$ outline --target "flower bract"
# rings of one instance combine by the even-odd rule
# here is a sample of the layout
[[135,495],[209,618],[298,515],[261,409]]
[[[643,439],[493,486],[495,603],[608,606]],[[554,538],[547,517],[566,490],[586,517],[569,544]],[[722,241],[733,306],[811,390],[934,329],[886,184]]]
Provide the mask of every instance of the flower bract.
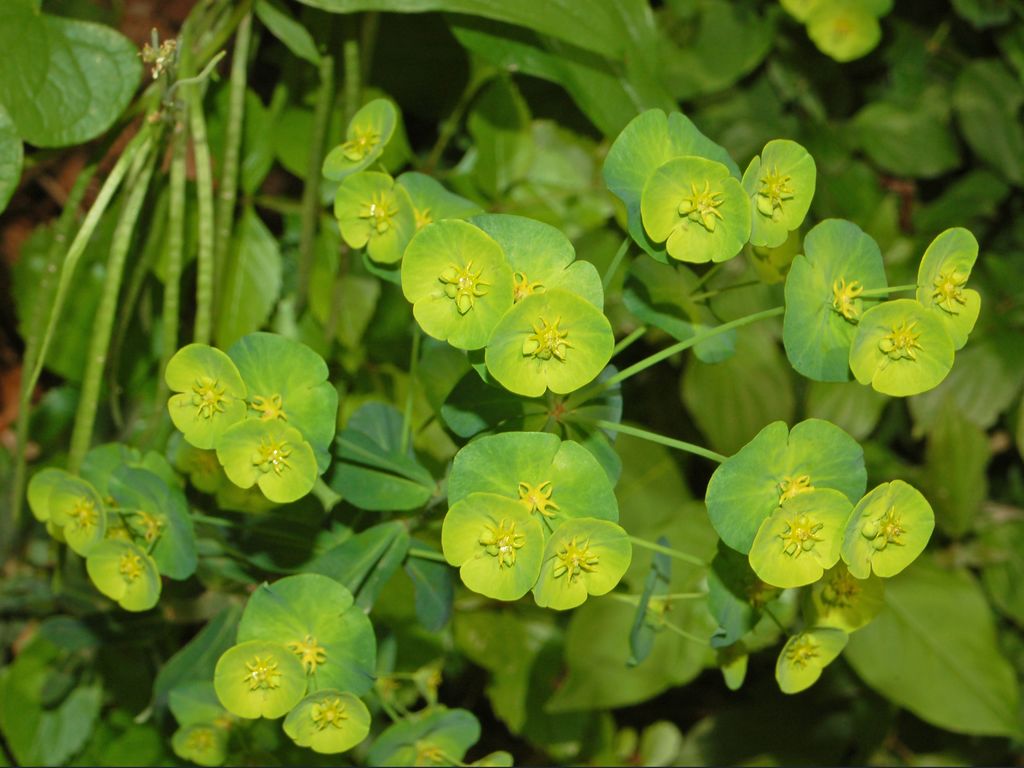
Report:
[[449,765],[462,760],[466,752],[480,737],[480,724],[472,713],[463,709],[450,709],[440,706],[413,715],[389,726],[376,738],[366,758],[366,764],[370,766],[416,766]]
[[265,718],[273,719],[281,717],[291,710],[302,699],[306,689],[306,674],[299,659],[280,643],[252,640],[234,645],[222,654],[217,662],[214,673],[214,685],[219,700],[229,712],[246,719]]
[[189,443],[198,448],[212,449],[225,430],[245,417],[247,389],[234,363],[224,352],[206,345],[190,344],[178,351],[168,363],[165,376],[169,388],[176,393],[169,398],[168,409],[172,421]]
[[848,635],[841,630],[832,628],[813,628],[790,637],[780,652],[776,666],[776,678],[782,693],[793,694],[807,689],[817,681],[825,667],[837,658],[848,642]]
[[417,231],[431,223],[446,219],[465,219],[481,213],[481,209],[473,202],[451,192],[436,179],[425,174],[410,171],[402,174],[396,179],[396,183],[406,191],[412,204],[415,226]]
[[378,263],[391,264],[401,261],[405,249],[416,228],[411,200],[403,187],[396,184],[388,174],[374,171],[362,171],[345,178],[336,193],[334,209],[343,239],[352,248],[366,248],[370,258]]
[[793,141],[780,139],[768,142],[763,149],[761,155],[753,158],[743,175],[742,185],[751,201],[751,230],[750,241],[752,245],[774,248],[783,244],[791,231],[797,230],[805,218],[814,195],[816,180],[816,168],[813,158],[802,146]]
[[300,746],[308,747],[315,752],[323,754],[334,754],[346,751],[363,741],[370,731],[370,714],[364,703],[352,693],[331,689],[324,689],[308,695],[290,711],[283,724],[284,731]]
[[234,484],[244,489],[257,485],[268,499],[277,503],[287,503],[298,500],[311,491],[318,475],[316,458],[310,445],[298,430],[279,420],[267,421],[250,419],[237,424],[222,436],[218,443],[217,454],[227,476]]
[[981,298],[977,291],[966,287],[978,254],[978,243],[971,231],[958,227],[946,230],[937,236],[928,247],[919,266],[918,277],[917,301],[934,312],[943,322],[957,350],[963,347],[980,314]]
[[331,150],[325,158],[322,169],[324,177],[334,181],[341,181],[347,176],[368,167],[381,156],[382,152],[394,133],[399,118],[394,104],[385,99],[374,99],[359,109],[352,118],[346,132],[346,139],[343,143]]
[[535,600],[539,606],[562,610],[573,608],[583,603],[589,595],[599,596],[608,593],[618,584],[631,563],[632,549],[626,532],[616,524],[606,520],[575,518],[564,523],[549,536],[539,578],[533,589]]
[[123,608],[130,611],[145,611],[156,605],[161,591],[161,582],[156,563],[146,552],[134,543],[122,540],[108,539],[101,542],[91,549],[86,560],[87,571],[94,585],[105,595],[114,600]]
[[852,575],[859,579],[868,579],[871,573],[883,577],[893,577],[915,560],[925,548],[935,525],[933,510],[922,494],[912,486],[899,479],[877,486],[858,502],[851,514],[847,525],[841,554]]
[[884,607],[884,580],[874,574],[865,579],[858,579],[851,574],[845,563],[840,562],[823,575],[821,580],[814,584],[808,599],[808,622],[815,626],[836,628],[850,633],[868,624]]

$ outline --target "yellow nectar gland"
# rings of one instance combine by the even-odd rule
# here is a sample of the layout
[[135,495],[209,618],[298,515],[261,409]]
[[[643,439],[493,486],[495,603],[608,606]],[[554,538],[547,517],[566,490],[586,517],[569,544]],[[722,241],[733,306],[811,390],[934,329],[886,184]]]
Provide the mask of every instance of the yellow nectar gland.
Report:
[[192,404],[197,408],[196,417],[200,418],[209,419],[218,413],[224,412],[227,399],[226,394],[226,387],[220,386],[217,379],[204,376],[196,378],[193,388]]
[[322,702],[313,704],[311,708],[311,717],[319,730],[323,730],[330,726],[339,729],[343,728],[344,721],[350,719],[345,705],[339,697],[325,698]]
[[546,481],[534,486],[524,482],[518,482],[519,497],[530,507],[530,513],[538,512],[544,517],[549,518],[554,517],[559,508],[557,504],[551,500],[553,489],[551,481]]
[[536,292],[542,292],[545,286],[540,282],[530,282],[525,273],[519,272],[515,272],[513,276],[514,278],[514,303],[517,303],[524,298]]
[[788,661],[794,666],[800,668],[804,668],[809,664],[811,660],[819,655],[817,645],[812,638],[805,636],[800,636],[788,645],[785,651],[785,655]]
[[809,474],[794,476],[786,476],[778,483],[779,501],[780,506],[788,500],[802,493],[814,490]]
[[499,568],[514,567],[516,560],[516,552],[526,544],[526,535],[516,532],[515,520],[503,519],[496,525],[488,524],[485,531],[480,537],[479,542],[488,554],[498,559]]
[[76,500],[69,514],[79,529],[89,529],[97,525],[99,518],[99,512],[93,500],[84,497]]
[[188,748],[192,751],[201,753],[206,752],[212,749],[215,743],[215,737],[212,729],[205,727],[194,729],[189,735],[187,741]]
[[922,348],[918,340],[922,334],[913,332],[918,321],[909,321],[904,320],[898,327],[894,327],[891,332],[881,339],[878,344],[878,349],[894,361],[905,359],[916,361],[917,350]]
[[271,471],[280,476],[290,465],[287,460],[292,451],[286,440],[278,441],[264,435],[261,440],[258,450],[252,457],[252,462],[261,472],[266,473]]
[[860,310],[855,301],[863,291],[863,286],[860,281],[854,280],[847,284],[843,277],[833,282],[832,289],[833,293],[832,308],[846,320],[855,323],[859,320]]
[[256,654],[252,660],[246,663],[247,672],[243,680],[249,684],[251,691],[262,689],[273,689],[278,688],[280,684],[279,679],[282,673],[278,669],[278,664],[274,658],[269,655],[263,658]]
[[413,208],[415,226],[417,230],[421,229],[434,221],[430,208],[429,207],[421,210],[417,208]]
[[440,765],[448,762],[442,749],[438,746],[430,742],[424,741],[417,741],[415,744],[416,756],[414,765],[419,766]]
[[571,348],[572,344],[566,340],[568,332],[559,329],[560,318],[557,318],[553,324],[548,324],[544,318],[540,318],[533,325],[534,333],[527,338],[523,345],[522,351],[524,355],[543,360],[549,360],[553,357],[562,362],[565,362],[567,349]]
[[847,608],[855,602],[861,591],[858,580],[844,569],[832,574],[824,583],[821,594],[822,601],[827,605],[838,608]]
[[138,579],[144,572],[144,567],[140,556],[132,553],[125,553],[120,557],[119,564],[119,572],[123,578],[127,583],[132,583]]
[[777,536],[783,541],[783,552],[792,557],[798,557],[804,552],[812,550],[815,544],[823,540],[816,535],[823,527],[823,523],[817,523],[807,515],[800,515],[786,523],[786,530]]
[[159,517],[143,510],[137,510],[132,513],[135,525],[141,529],[144,540],[148,543],[152,543],[160,534],[164,524],[163,520]]
[[368,219],[373,231],[378,235],[382,235],[389,231],[392,218],[398,214],[398,208],[390,192],[373,192],[370,201],[362,204],[359,213],[359,218]]
[[722,204],[721,194],[710,191],[710,181],[705,180],[704,190],[698,190],[696,183],[691,183],[691,195],[683,199],[678,208],[678,213],[689,218],[690,220],[701,223],[708,232],[714,232],[716,227],[716,219],[725,220],[718,208]]
[[556,579],[566,575],[569,582],[573,583],[583,572],[590,573],[597,569],[599,559],[598,555],[589,550],[589,539],[577,544],[577,537],[573,536],[569,542],[563,545],[557,555],[559,562],[555,567],[552,574]]
[[444,293],[454,301],[459,313],[464,315],[472,309],[475,303],[476,299],[486,295],[490,284],[480,279],[484,269],[480,268],[474,273],[472,261],[469,261],[463,268],[451,263],[439,276],[439,280],[444,286]]
[[960,308],[966,305],[966,300],[963,296],[962,288],[966,284],[968,276],[953,268],[941,273],[934,280],[932,298],[939,307],[951,314],[959,314]]
[[353,127],[353,137],[342,144],[342,153],[350,161],[357,162],[363,159],[368,154],[376,148],[380,141],[380,134],[371,128]]
[[904,546],[901,537],[907,532],[894,505],[882,515],[865,523],[861,530],[862,535],[871,540],[872,547],[877,551],[883,550],[890,544]]
[[307,674],[314,674],[318,666],[326,662],[327,658],[327,654],[325,649],[317,643],[316,639],[310,635],[306,635],[303,641],[292,641],[287,644],[288,648],[299,656]]
[[791,176],[778,173],[778,168],[773,166],[771,172],[764,175],[760,180],[761,186],[757,196],[757,206],[760,213],[768,217],[773,217],[776,211],[783,212],[783,202],[794,198],[795,191],[791,184]]
[[260,413],[261,420],[268,421],[276,419],[287,420],[287,416],[283,408],[283,403],[281,395],[276,393],[267,397],[259,396],[254,396],[252,400],[249,404],[249,407]]

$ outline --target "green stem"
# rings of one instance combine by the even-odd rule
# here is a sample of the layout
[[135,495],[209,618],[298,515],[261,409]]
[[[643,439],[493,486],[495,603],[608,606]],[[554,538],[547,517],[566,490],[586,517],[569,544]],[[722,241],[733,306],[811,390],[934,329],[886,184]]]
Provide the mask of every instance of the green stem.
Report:
[[413,329],[412,348],[410,356],[410,363],[401,437],[400,452],[404,456],[408,450],[412,432],[413,407],[421,336],[420,328],[417,322]]
[[214,256],[215,222],[212,165],[208,143],[206,123],[203,111],[203,83],[189,85],[187,103],[194,158],[198,214],[198,232],[196,298],[196,312],[193,339],[198,344],[208,344],[212,336],[213,310],[215,290],[215,269]]
[[324,149],[335,99],[334,70],[334,58],[325,54],[320,60],[319,71],[321,86],[316,106],[308,158],[306,177],[302,196],[299,253],[299,272],[296,293],[296,318],[300,314],[306,303],[314,259],[318,219],[321,211],[320,194],[321,167],[323,163]]
[[343,44],[344,92],[344,100],[346,121],[351,121],[361,104],[362,79],[361,69],[360,42],[354,17],[346,17],[345,38]]
[[886,296],[891,293],[910,291],[916,291],[919,286],[915,283],[896,286],[890,286],[882,288],[864,290],[857,296],[861,298]]
[[762,610],[763,610],[765,614],[769,616],[783,634],[784,635],[788,635],[788,631],[787,629],[768,606],[764,606]]
[[692,287],[691,291],[695,292],[704,285],[724,267],[725,261],[716,263],[702,275],[697,280]]
[[482,86],[490,80],[491,73],[477,75],[470,81],[452,112],[441,124],[438,137],[428,156],[422,171],[429,174],[434,172],[439,164],[443,154],[448,145],[457,132],[463,117],[473,99]]
[[645,334],[648,329],[646,325],[642,325],[618,342],[614,347],[612,353],[613,358],[626,349]]
[[565,419],[570,421],[581,422],[606,430],[625,434],[678,450],[696,455],[720,463],[725,461],[728,457],[695,444],[679,440],[641,429],[614,422],[573,415]]
[[623,260],[626,256],[628,252],[631,239],[628,235],[623,241],[608,267],[602,279],[602,287],[606,291],[614,278]]
[[113,323],[126,261],[141,209],[147,195],[156,159],[152,141],[146,145],[136,158],[126,199],[113,234],[103,289],[91,331],[91,338],[79,401],[71,437],[68,465],[70,472],[77,473],[90,446],[98,405],[102,376],[108,357]]
[[418,549],[408,549],[408,556],[448,564],[445,556],[441,553],[430,550]]
[[[659,601],[663,603],[668,603],[685,600],[699,599],[707,597],[708,592],[683,592],[679,593],[671,593],[663,595],[652,595],[650,599]],[[642,595],[617,592],[611,592],[605,596],[637,607],[642,599]]]
[[197,512],[193,511],[190,515],[193,521],[218,527],[228,528],[232,528],[236,527],[234,522],[230,520],[210,516]]
[[744,288],[761,285],[762,281],[755,279],[732,284],[719,289],[715,289],[695,294],[691,294],[688,298],[692,301],[700,301],[712,298],[728,291]]
[[633,545],[666,555],[684,562],[701,567],[707,567],[708,563],[698,557],[634,536],[628,536],[628,538]]
[[668,629],[679,636],[690,641],[697,643],[704,646],[708,646],[709,644],[707,640],[699,637],[688,632],[663,618],[660,619],[660,625]]
[[247,69],[252,28],[252,13],[243,16],[237,28],[233,53],[229,89],[229,103],[216,216],[216,225],[214,239],[214,261],[215,284],[220,284],[225,272],[234,219],[239,177],[239,160],[242,141],[247,82]]
[[167,395],[168,389],[164,376],[168,362],[177,350],[179,335],[180,301],[180,284],[183,261],[186,207],[186,153],[188,137],[185,123],[175,125],[170,168],[168,222],[163,311],[162,316],[162,339],[158,386],[157,407],[163,410],[163,402]]

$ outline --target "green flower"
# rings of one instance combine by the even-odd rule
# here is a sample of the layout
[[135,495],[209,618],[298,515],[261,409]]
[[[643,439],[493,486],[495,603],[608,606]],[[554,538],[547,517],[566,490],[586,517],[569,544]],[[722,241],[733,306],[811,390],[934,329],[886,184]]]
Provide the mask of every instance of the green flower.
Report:
[[749,239],[751,232],[751,217],[750,204],[744,189],[724,164],[698,157],[681,157],[669,161],[657,168],[644,185],[641,203],[641,212],[644,228],[654,242],[665,242],[669,256],[679,260],[696,263],[725,261],[735,256]]
[[535,600],[539,606],[562,610],[573,608],[583,603],[589,595],[599,596],[608,593],[618,584],[631,562],[632,548],[627,534],[620,526],[605,520],[577,518],[566,521],[551,534],[545,548],[539,579],[533,589]]
[[603,308],[604,296],[601,278],[593,264],[587,261],[577,261],[573,245],[562,232],[547,224],[524,217],[502,214],[476,215],[471,221],[494,239],[502,248],[514,276],[514,300],[518,302],[530,295],[556,288],[564,289],[580,296],[599,309]]
[[930,390],[941,383],[952,367],[954,356],[954,345],[942,318],[916,301],[907,298],[882,303],[865,312],[861,319],[849,354],[850,366],[858,382],[871,385],[877,392],[898,397],[914,395]]
[[776,666],[776,678],[782,693],[793,694],[807,689],[817,681],[825,667],[837,658],[848,642],[848,635],[839,629],[829,628],[814,628],[790,637],[780,652]]
[[146,552],[134,543],[122,540],[106,539],[92,548],[86,560],[86,566],[90,579],[100,592],[114,600],[124,609],[130,611],[145,611],[155,606],[159,598],[161,590],[161,581],[156,563]]
[[513,275],[500,246],[480,229],[466,222],[455,220],[444,220],[425,226],[409,244],[402,266],[402,288],[406,299],[412,303],[414,315],[421,328],[429,335],[460,349],[479,349],[485,345],[498,322],[513,303]]
[[442,546],[446,559],[451,565],[460,567],[460,576],[465,585],[475,592],[497,600],[514,601],[525,595],[537,580],[544,551],[544,535],[540,521],[520,501],[490,493],[472,493],[450,507],[442,526]]
[[34,474],[28,484],[27,491],[27,500],[31,511],[38,521],[46,523],[50,520],[50,493],[63,484],[65,477],[70,475],[64,470],[51,467],[47,467]]
[[306,689],[306,673],[299,658],[280,643],[252,640],[234,645],[222,654],[217,662],[214,673],[214,685],[219,700],[229,712],[246,719],[264,718],[275,719],[286,714],[302,699]]
[[473,202],[451,192],[442,184],[431,176],[415,172],[402,173],[395,182],[406,190],[412,205],[416,232],[428,224],[445,219],[466,219],[481,213],[480,207]]
[[221,766],[227,761],[228,740],[229,734],[226,729],[218,727],[212,723],[196,723],[179,728],[172,736],[172,747],[176,755],[186,761],[202,766]]
[[495,328],[485,351],[485,361],[488,371],[499,383],[512,392],[530,397],[542,396],[548,389],[557,394],[568,394],[593,381],[609,362],[614,345],[614,336],[609,322],[601,310],[577,295],[562,289],[553,289],[526,296],[504,315]]
[[879,289],[887,286],[881,253],[875,241],[852,222],[830,218],[816,226],[806,235],[803,254],[795,257],[786,280],[783,340],[787,355],[795,370],[816,381],[849,381],[850,348],[864,312],[864,300],[860,296],[865,289]]
[[191,485],[202,493],[211,494],[216,493],[224,481],[225,476],[216,455],[215,451],[196,448],[184,440],[181,434],[176,432],[171,437],[168,444],[168,453],[175,469],[183,474],[187,475]]
[[881,30],[877,16],[863,0],[830,0],[817,4],[806,20],[808,35],[820,51],[839,62],[847,62],[864,56],[877,46],[881,38]]
[[453,505],[475,492],[492,493],[519,501],[533,517],[544,522],[545,534],[567,520],[584,517],[618,521],[618,504],[606,473],[591,453],[577,442],[560,440],[555,434],[537,432],[510,432],[481,437],[468,444],[456,454],[448,480],[448,501]]
[[977,291],[965,287],[978,254],[978,244],[972,233],[960,227],[946,230],[936,237],[928,247],[920,264],[917,281],[918,287],[916,297],[918,302],[935,312],[942,319],[957,351],[963,347],[978,318],[980,311],[981,298]]
[[842,549],[842,556],[853,576],[859,579],[867,579],[873,573],[882,578],[896,575],[916,559],[924,549],[934,528],[934,514],[930,505],[920,492],[903,481],[895,480],[878,486],[860,500],[849,517]]
[[752,212],[750,241],[753,246],[777,247],[785,242],[789,233],[800,226],[807,214],[815,191],[816,167],[813,158],[801,145],[789,140],[774,140],[767,143],[759,156],[753,158],[743,175],[742,185],[751,202]]
[[858,579],[851,574],[845,563],[840,562],[825,574],[821,580],[814,584],[808,599],[808,623],[820,627],[833,627],[849,633],[866,625],[884,608],[884,580],[876,576],[870,576],[866,579]]
[[394,133],[398,119],[397,110],[391,102],[385,99],[374,99],[357,111],[350,121],[346,134],[346,141],[329,152],[324,160],[322,172],[325,177],[333,181],[341,181],[349,175],[367,168],[380,157],[384,149]]
[[167,385],[175,394],[169,399],[168,410],[175,427],[181,431],[188,442],[197,448],[212,449],[225,430],[245,417],[247,389],[234,363],[224,352],[206,345],[190,344],[179,350],[169,361],[165,373]]
[[318,474],[317,462],[312,449],[298,430],[279,420],[266,421],[250,419],[237,424],[220,437],[217,448],[217,455],[229,479],[243,490],[257,485],[268,499],[277,503],[288,503],[300,499],[312,490]]
[[60,528],[63,540],[79,555],[87,556],[103,541],[107,529],[106,510],[100,495],[88,481],[57,469],[46,469],[34,476],[29,486],[28,496],[30,505],[36,517]]
[[238,628],[238,642],[258,640],[277,643],[285,647],[300,661],[309,680],[311,690],[340,689],[359,694],[366,692],[372,685],[376,654],[376,644],[372,626],[364,611],[355,605],[352,593],[338,582],[325,576],[307,573],[283,578],[271,584],[264,583],[250,596]]
[[384,172],[362,171],[344,178],[336,193],[334,210],[344,241],[352,248],[359,249],[365,247],[370,258],[374,261],[387,264],[395,263],[401,260],[406,246],[416,230],[412,203],[403,187],[394,183],[394,179]]
[[480,736],[480,725],[473,714],[463,709],[447,709],[441,705],[411,715],[385,729],[375,740],[366,758],[367,766],[421,766],[452,765],[461,762],[467,750],[475,744]]
[[364,703],[354,694],[333,689],[325,689],[308,695],[288,714],[283,725],[284,731],[299,746],[311,748],[315,752],[323,754],[334,754],[346,751],[363,741],[370,732],[370,714]]
[[709,481],[706,498],[709,517],[720,537],[727,545],[743,553],[748,553],[764,520],[788,500],[816,489],[831,489],[841,492],[852,503],[862,495],[866,486],[866,472],[862,449],[856,441],[840,428],[829,422],[817,419],[808,419],[794,426],[791,432],[781,420],[770,424],[735,454],[720,465]]

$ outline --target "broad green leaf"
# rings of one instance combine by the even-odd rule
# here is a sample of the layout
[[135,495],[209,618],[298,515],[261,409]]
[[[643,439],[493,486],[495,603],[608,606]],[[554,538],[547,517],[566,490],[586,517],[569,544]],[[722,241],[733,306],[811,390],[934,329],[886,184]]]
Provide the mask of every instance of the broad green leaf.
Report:
[[1001,61],[990,59],[977,59],[969,62],[961,69],[954,88],[952,98],[958,124],[970,148],[980,159],[1008,181],[1018,186],[1024,183],[1024,130],[1020,122],[1020,109],[1024,96],[1021,84]]
[[283,725],[285,732],[300,746],[308,747],[315,752],[323,754],[334,754],[346,751],[363,741],[370,732],[370,714],[364,703],[351,693],[334,690],[321,690],[305,697],[287,716]]
[[23,159],[23,148],[21,140],[16,128],[10,116],[4,107],[0,103],[0,213],[2,213],[18,185],[20,179]]
[[1024,521],[1017,520],[998,525],[987,526],[980,534],[980,540],[987,553],[991,553],[991,560],[982,566],[981,573],[982,581],[995,607],[1005,615],[1011,618],[1020,626],[1024,626],[1024,592],[1019,588],[1024,581]]
[[153,686],[153,698],[155,706],[162,708],[167,706],[170,692],[179,686],[190,681],[207,681],[212,679],[216,661],[233,643],[241,610],[238,605],[231,603],[215,615],[160,668]]
[[[461,761],[467,751],[480,737],[480,725],[474,714],[462,709],[450,709],[440,706],[422,711],[388,726],[375,740],[365,760],[368,766],[415,766],[427,762],[438,763],[444,760]],[[444,758],[430,757],[441,753]]]
[[998,736],[1018,736],[1021,731],[1019,716],[1019,685],[1013,668],[1000,652],[992,615],[983,594],[970,574],[963,570],[943,570],[926,558],[886,585],[885,608],[872,623],[852,635],[845,655],[856,672],[870,687],[929,723],[957,733]]
[[888,399],[873,389],[861,386],[855,382],[828,382],[810,381],[806,391],[805,412],[808,417],[826,419],[831,421],[858,440],[862,440],[872,433],[881,418]]
[[314,65],[318,65],[321,58],[313,38],[309,31],[299,22],[292,17],[285,6],[277,0],[260,0],[256,4],[254,9],[257,16],[270,32],[287,47],[292,54],[309,62]]
[[413,584],[416,615],[418,621],[428,632],[439,632],[449,623],[453,609],[454,587],[450,569],[445,564],[411,554],[417,550],[437,553],[437,550],[413,539],[410,548],[410,555],[406,560],[403,567]]
[[415,458],[399,453],[397,449],[383,446],[362,432],[346,428],[337,438],[337,461],[330,477],[330,486],[351,504],[362,509],[379,511],[416,509],[423,506],[435,493],[436,484],[432,476]]
[[921,108],[910,109],[883,101],[876,101],[861,109],[852,120],[867,156],[886,171],[903,176],[934,178],[958,166],[960,162],[959,150],[953,133],[943,119]]
[[356,596],[356,603],[365,610],[370,609],[383,586],[394,574],[406,558],[410,544],[410,540],[407,527],[398,521],[377,524],[351,537],[322,554],[306,567],[306,572],[323,574],[343,584]]
[[990,456],[989,438],[983,431],[969,421],[951,403],[940,409],[938,419],[928,437],[926,452],[926,487],[935,510],[937,526],[951,536],[959,538],[970,532],[983,502],[989,495],[986,471]]
[[722,652],[730,648],[736,648],[739,641],[753,629],[761,618],[764,606],[780,596],[781,591],[762,581],[753,571],[748,558],[720,541],[708,574],[708,610],[720,625],[710,641],[712,646]]
[[306,674],[300,659],[281,644],[256,639],[230,647],[218,660],[214,674],[214,685],[219,700],[228,711],[242,718],[251,719],[263,717],[275,719],[283,716],[302,699],[306,686]]
[[237,221],[225,271],[216,332],[217,345],[226,349],[245,334],[258,330],[266,322],[279,296],[282,283],[282,260],[277,241],[252,207],[247,206]]
[[533,147],[529,129],[530,115],[525,101],[510,78],[500,77],[492,81],[475,100],[467,120],[467,129],[474,141],[477,153],[473,169],[474,178],[482,191],[494,199],[505,193],[515,183],[525,177],[530,164]]

